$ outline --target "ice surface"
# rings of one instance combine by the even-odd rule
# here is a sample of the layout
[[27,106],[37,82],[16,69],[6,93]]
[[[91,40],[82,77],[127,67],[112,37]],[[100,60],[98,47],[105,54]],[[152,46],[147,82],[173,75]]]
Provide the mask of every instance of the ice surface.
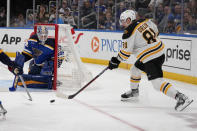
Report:
[[[72,100],[68,100],[56,97],[54,92],[38,91],[30,90],[33,100],[32,102],[27,100],[28,98],[26,92],[22,91],[10,92],[1,92],[12,85],[13,75],[7,71],[1,63],[0,78],[0,99],[7,110],[6,120],[0,120],[0,131],[144,131],[142,130],[151,131],[196,131],[197,129],[197,86],[180,82],[169,80],[179,90],[195,100],[192,105],[182,112],[176,112],[174,108],[176,101],[153,89],[152,84],[148,82],[146,76],[143,75],[140,85],[140,96],[138,101],[130,102],[120,102],[120,95],[129,89],[129,71],[121,69],[107,71],[101,76],[89,87],[82,92],[73,99]],[[90,64],[85,64],[92,73],[94,77],[103,70],[105,66]],[[50,99],[55,99],[55,103],[50,103]]]

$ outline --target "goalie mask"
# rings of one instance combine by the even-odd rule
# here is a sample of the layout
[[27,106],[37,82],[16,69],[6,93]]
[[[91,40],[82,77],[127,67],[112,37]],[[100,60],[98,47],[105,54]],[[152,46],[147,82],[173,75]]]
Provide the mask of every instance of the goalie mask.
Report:
[[46,41],[48,37],[48,29],[44,26],[38,26],[37,30],[37,34],[39,39],[42,43],[43,45],[45,41]]
[[126,23],[126,21],[129,17],[131,20],[132,21],[136,19],[136,12],[133,10],[127,10],[121,13],[119,22],[121,26],[125,25],[126,24],[128,26]]

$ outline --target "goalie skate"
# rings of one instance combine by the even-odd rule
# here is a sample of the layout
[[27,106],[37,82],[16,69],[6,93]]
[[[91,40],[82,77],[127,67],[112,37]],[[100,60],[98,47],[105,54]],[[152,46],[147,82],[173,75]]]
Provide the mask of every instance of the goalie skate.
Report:
[[121,95],[121,101],[133,100],[137,100],[139,95],[139,89],[137,88],[138,89],[133,89]]
[[183,94],[178,92],[175,98],[177,101],[177,103],[175,107],[175,110],[180,111],[182,111],[187,107],[194,101],[192,100],[191,100],[186,96]]

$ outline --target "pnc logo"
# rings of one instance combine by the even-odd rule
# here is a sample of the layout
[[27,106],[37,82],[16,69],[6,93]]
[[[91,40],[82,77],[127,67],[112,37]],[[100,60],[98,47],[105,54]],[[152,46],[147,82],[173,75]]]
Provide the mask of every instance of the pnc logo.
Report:
[[98,52],[99,48],[99,41],[98,37],[93,37],[92,41],[91,42],[91,47],[93,51],[94,52]]

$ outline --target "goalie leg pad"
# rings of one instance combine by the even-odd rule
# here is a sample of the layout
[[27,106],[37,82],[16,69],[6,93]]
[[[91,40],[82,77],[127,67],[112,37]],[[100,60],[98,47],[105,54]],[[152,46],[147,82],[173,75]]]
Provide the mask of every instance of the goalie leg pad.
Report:
[[[26,84],[27,88],[43,89],[52,89],[52,76],[40,75],[29,75],[25,74],[23,75],[22,75]],[[19,80],[17,85],[19,86],[23,86],[23,85],[20,79]]]
[[15,76],[14,81],[12,87],[9,88],[9,91],[13,92],[11,91],[16,91],[18,83],[19,77],[20,76]]

